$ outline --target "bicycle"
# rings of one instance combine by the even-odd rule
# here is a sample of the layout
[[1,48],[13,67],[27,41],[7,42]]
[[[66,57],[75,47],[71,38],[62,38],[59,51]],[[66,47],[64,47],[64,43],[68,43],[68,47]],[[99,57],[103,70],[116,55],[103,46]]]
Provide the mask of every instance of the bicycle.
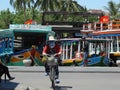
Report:
[[52,55],[48,54],[46,55],[47,57],[47,63],[50,68],[49,77],[51,81],[51,86],[54,90],[55,86],[55,79],[56,75],[55,68],[58,64],[58,62],[55,56],[56,56],[56,54]]

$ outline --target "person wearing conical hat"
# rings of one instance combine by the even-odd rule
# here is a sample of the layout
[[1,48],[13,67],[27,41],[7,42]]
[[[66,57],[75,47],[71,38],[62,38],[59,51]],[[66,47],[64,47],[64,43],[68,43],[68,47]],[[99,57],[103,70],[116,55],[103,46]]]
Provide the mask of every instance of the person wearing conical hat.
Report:
[[[57,59],[58,60],[60,60],[60,56],[62,52],[62,50],[59,44],[58,44],[53,36],[49,36],[49,39],[46,45],[44,46],[42,54],[45,55],[50,54],[48,55],[53,54],[54,54]],[[59,73],[58,64],[55,69],[56,73],[56,83],[59,83],[60,82],[59,77]],[[49,67],[46,61],[45,66],[45,73],[46,71],[45,75],[49,75],[50,68]],[[58,62],[59,62],[60,61],[58,61]]]

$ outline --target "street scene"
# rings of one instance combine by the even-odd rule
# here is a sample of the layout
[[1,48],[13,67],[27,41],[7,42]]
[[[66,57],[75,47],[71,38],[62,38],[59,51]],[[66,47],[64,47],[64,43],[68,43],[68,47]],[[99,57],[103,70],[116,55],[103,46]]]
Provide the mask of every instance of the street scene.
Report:
[[[83,67],[60,67],[60,81],[62,81],[58,84],[56,84],[55,90],[102,90],[117,90],[119,89],[120,73],[120,68],[118,67]],[[3,78],[1,85],[0,83],[0,90],[54,90],[51,87],[51,83],[49,77],[44,75],[44,67],[9,67],[11,72],[12,76],[15,76],[15,79],[11,81],[8,81],[8,79],[5,83],[4,79],[4,75],[2,78]]]
[[119,90],[120,74],[120,0],[94,0],[96,1],[88,0],[3,0],[0,4],[0,90]]

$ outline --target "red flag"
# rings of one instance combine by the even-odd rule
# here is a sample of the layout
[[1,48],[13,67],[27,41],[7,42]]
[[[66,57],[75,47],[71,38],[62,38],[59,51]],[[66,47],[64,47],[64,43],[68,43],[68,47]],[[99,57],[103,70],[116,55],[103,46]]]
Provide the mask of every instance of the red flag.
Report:
[[100,17],[100,22],[104,23],[109,21],[109,16],[104,16]]
[[33,20],[31,19],[29,20],[24,23],[25,24],[32,24]]

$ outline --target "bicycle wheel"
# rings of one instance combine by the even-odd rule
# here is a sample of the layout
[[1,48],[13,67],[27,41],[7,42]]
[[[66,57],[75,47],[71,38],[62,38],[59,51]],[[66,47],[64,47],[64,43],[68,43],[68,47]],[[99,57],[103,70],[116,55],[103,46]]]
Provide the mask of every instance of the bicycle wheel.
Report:
[[55,88],[55,71],[54,66],[51,66],[50,69],[50,74],[51,86],[53,88]]

